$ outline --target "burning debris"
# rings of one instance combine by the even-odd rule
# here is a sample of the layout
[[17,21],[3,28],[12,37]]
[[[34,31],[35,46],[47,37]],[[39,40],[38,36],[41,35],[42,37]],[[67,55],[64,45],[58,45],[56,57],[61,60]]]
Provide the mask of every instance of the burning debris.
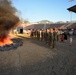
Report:
[[[15,39],[11,39],[12,43],[3,45],[0,46],[0,51],[5,51],[14,50],[18,48],[18,47],[23,45],[23,43],[22,39],[18,38],[13,38]],[[0,43],[1,43],[1,42],[0,41]]]
[[0,50],[2,47],[3,46],[4,46],[8,44],[9,45],[10,44],[11,45],[13,43],[11,39],[9,39],[9,32],[12,28],[16,26],[19,21],[19,18],[14,14],[17,12],[16,8],[12,6],[12,4],[11,0],[0,0],[0,47],[1,45]]

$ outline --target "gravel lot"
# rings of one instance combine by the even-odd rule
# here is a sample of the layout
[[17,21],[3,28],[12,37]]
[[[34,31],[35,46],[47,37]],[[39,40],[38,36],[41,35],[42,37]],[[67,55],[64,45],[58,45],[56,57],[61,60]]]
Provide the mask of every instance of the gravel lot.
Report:
[[58,42],[57,41],[56,46],[54,49],[52,49],[47,45],[43,42],[39,41],[38,41],[34,39],[26,38],[22,36],[21,39],[23,39],[23,46],[19,46],[18,48],[14,50],[5,51],[1,52],[3,51],[0,51],[0,75],[76,75],[76,36],[73,37],[73,45],[71,46],[69,46],[69,38],[68,41],[65,43]]

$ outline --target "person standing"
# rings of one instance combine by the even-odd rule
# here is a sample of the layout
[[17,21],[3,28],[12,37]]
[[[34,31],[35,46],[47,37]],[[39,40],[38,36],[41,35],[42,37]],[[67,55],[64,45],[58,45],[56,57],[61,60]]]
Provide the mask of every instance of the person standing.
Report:
[[64,40],[66,43],[67,39],[67,35],[64,31],[63,36],[64,34]]
[[72,44],[73,39],[72,36],[70,36],[70,47]]
[[45,40],[44,39],[44,33],[42,28],[41,35],[41,41]]
[[40,30],[38,28],[37,33],[37,40],[40,40]]
[[56,33],[55,29],[53,29],[53,33],[52,40],[52,48],[55,48],[56,44],[57,33]]
[[48,36],[47,29],[45,29],[44,36],[44,40],[47,45]]

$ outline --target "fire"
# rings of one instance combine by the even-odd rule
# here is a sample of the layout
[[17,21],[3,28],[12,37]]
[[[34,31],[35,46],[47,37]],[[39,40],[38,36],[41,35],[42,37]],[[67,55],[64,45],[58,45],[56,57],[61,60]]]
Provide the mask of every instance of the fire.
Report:
[[13,43],[13,41],[8,37],[0,39],[0,46],[9,45]]

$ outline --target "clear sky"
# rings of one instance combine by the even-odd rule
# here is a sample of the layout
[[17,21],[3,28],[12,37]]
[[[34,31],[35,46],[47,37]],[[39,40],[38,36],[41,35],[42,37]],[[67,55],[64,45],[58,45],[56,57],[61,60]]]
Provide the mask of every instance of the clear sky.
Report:
[[[76,0],[75,0],[71,2],[68,1],[70,0],[13,0],[13,5],[22,13],[19,14],[21,18],[22,17],[24,19],[25,19],[31,22],[36,22],[42,20],[47,20],[55,22],[60,21],[65,21],[63,22],[67,21],[70,21],[71,15],[69,11],[66,9],[69,8],[71,6],[76,5]],[[72,13],[72,20],[76,20],[76,14],[74,13]]]

